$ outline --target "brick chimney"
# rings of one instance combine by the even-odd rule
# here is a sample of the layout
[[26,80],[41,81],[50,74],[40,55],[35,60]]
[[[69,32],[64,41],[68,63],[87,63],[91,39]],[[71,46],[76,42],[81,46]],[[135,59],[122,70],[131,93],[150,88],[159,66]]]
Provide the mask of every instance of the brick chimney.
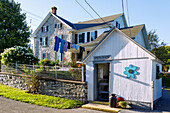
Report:
[[50,9],[52,9],[52,13],[56,15],[57,8],[55,6]]

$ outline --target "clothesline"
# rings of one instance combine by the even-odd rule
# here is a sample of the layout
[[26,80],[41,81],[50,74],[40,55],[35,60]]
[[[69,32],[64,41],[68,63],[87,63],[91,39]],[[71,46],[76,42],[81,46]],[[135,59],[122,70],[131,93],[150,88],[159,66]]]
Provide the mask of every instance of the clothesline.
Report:
[[55,43],[54,50],[58,52],[59,48],[59,45],[61,41],[60,52],[61,53],[67,52],[67,49],[75,48],[77,51],[80,47],[80,52],[81,54],[84,50],[85,52],[85,48],[81,46],[74,44],[71,43],[62,39],[57,37],[56,35],[55,38]]

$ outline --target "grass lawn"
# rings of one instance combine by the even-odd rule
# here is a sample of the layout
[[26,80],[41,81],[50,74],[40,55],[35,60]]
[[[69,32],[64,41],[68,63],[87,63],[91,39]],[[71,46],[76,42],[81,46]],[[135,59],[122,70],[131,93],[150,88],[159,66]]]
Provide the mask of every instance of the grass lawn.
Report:
[[26,93],[26,91],[14,88],[4,85],[0,84],[0,96],[15,100],[28,103],[34,104],[42,106],[53,107],[51,108],[66,109],[79,107],[84,103],[82,102],[77,100],[73,100],[62,98],[50,96],[37,94],[32,94]]

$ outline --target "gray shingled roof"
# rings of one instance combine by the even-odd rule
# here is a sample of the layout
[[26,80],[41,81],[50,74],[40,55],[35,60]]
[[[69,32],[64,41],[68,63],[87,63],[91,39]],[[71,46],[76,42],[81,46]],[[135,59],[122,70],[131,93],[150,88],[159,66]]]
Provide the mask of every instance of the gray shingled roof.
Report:
[[[76,23],[77,24],[93,24],[104,23],[101,19],[101,18],[97,18],[97,19],[90,20]],[[102,18],[106,23],[107,22],[114,21],[114,20],[123,14],[124,13],[121,13],[119,14],[114,15],[103,17]]]

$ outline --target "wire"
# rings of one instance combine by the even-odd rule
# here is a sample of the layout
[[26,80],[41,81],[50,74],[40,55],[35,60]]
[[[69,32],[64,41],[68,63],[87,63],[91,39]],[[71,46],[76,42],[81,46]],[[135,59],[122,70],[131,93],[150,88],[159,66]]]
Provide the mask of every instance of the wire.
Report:
[[[128,0],[126,0],[127,12],[128,20],[129,26],[130,28],[130,20],[129,15],[128,4]],[[131,38],[131,31],[129,27],[130,36]]]
[[37,17],[38,18],[43,19],[43,18],[37,15],[30,12],[23,9],[23,11],[24,11],[32,15]]
[[87,13],[97,22],[99,23],[87,10],[76,0],[75,0]]
[[97,12],[98,11],[95,11],[93,7],[85,0],[85,1],[92,10],[99,16],[102,21],[106,23],[103,19]]

